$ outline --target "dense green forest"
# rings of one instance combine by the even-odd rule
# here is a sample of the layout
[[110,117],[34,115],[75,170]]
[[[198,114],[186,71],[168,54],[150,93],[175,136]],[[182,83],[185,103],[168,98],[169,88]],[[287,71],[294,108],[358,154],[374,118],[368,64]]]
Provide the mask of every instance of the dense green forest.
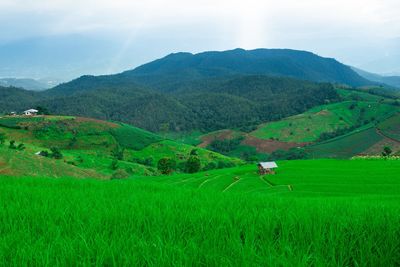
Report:
[[137,84],[121,85],[116,82],[102,84],[97,81],[98,88],[87,90],[74,89],[75,93],[68,95],[55,95],[51,92],[33,93],[15,89],[20,95],[17,100],[5,105],[1,105],[1,112],[40,106],[45,108],[53,114],[74,115],[126,122],[145,129],[159,132],[200,130],[201,131],[212,131],[227,128],[256,125],[264,121],[275,120],[295,114],[303,112],[311,107],[340,100],[332,85],[324,83],[316,83],[288,78],[282,78],[256,75],[254,76],[238,76],[207,79],[186,83],[186,87],[181,87],[175,91],[171,91],[167,93],[159,92]]

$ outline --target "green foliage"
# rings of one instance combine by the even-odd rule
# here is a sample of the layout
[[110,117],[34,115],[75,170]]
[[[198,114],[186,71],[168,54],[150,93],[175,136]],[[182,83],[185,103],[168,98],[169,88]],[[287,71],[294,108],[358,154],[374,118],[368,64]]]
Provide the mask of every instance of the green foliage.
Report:
[[0,133],[0,145],[3,145],[5,142],[6,138],[6,134],[1,132]]
[[38,106],[34,109],[38,110],[38,113],[36,114],[41,115],[50,115],[50,113],[46,107],[40,106]]
[[111,153],[113,158],[115,158],[117,160],[123,160],[124,158],[124,154],[125,148],[122,148],[118,146],[116,146],[112,151]]
[[132,126],[123,124],[119,127],[111,129],[111,133],[115,138],[120,146],[137,150],[140,150],[149,145],[158,142],[163,139],[159,136],[154,134]]
[[232,151],[236,149],[240,144],[243,140],[243,137],[237,137],[239,138],[229,139],[220,140],[216,139],[214,140],[209,144],[208,149],[223,154],[227,154]]
[[201,167],[201,162],[199,157],[195,155],[191,155],[188,159],[186,163],[186,172],[189,173],[195,173],[199,171],[200,171]]
[[177,164],[175,159],[169,158],[162,158],[158,161],[157,165],[157,169],[163,174],[171,174],[175,169]]
[[112,180],[119,179],[125,179],[129,177],[130,176],[128,172],[126,170],[122,169],[120,169],[116,170],[112,175],[111,178]]
[[54,158],[55,159],[62,159],[63,157],[63,155],[58,147],[53,147],[49,150],[51,151],[50,157]]
[[117,170],[119,166],[118,165],[118,160],[117,159],[113,159],[110,166],[111,170]]
[[382,156],[387,157],[391,155],[393,151],[392,150],[389,146],[385,146],[383,149],[382,154]]
[[288,150],[277,150],[272,153],[269,157],[269,160],[293,160],[306,159],[310,157],[310,156],[306,151],[304,148],[292,148]]
[[22,143],[18,144],[18,146],[16,148],[16,149],[22,151],[23,149],[24,151],[26,147],[25,146],[23,143]]
[[9,144],[9,148],[11,149],[15,149],[18,147],[14,144],[16,143],[15,140],[10,140]]

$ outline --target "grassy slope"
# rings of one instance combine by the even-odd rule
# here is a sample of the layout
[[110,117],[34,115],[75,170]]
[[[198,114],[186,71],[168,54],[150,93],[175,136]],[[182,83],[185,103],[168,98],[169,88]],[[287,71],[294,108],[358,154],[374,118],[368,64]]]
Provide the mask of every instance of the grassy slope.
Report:
[[[358,122],[362,123],[366,120],[371,121],[372,118],[377,119],[389,113],[393,112],[394,107],[389,105],[373,102],[346,101],[338,103],[316,107],[302,114],[290,117],[277,122],[267,123],[252,133],[253,136],[264,139],[276,138],[281,141],[294,142],[312,142],[317,140],[322,133],[327,132],[331,132],[339,128],[350,127],[357,124]],[[356,104],[355,108],[351,110],[350,107],[352,104]],[[364,109],[365,111],[361,116],[361,110]]]
[[[399,212],[400,182],[397,175],[400,170],[400,161],[352,161],[320,160],[279,162],[278,174],[267,178],[276,185],[293,185],[293,191],[277,190],[270,194],[271,190],[256,190],[268,186],[254,174],[255,166],[251,166],[208,172],[208,178],[226,182],[205,183],[199,191],[199,184],[187,179],[199,180],[204,173],[193,176],[185,175],[117,181],[78,180],[68,179],[15,179],[1,177],[0,182],[0,239],[0,260],[5,265],[137,265],[167,266],[175,265],[198,266],[389,266],[398,266],[399,224]],[[232,180],[233,175],[242,177],[237,183],[221,193]]]
[[56,160],[38,156],[30,152],[13,150],[4,146],[0,146],[0,176],[22,176],[41,177],[45,176],[58,178],[63,177],[92,178],[97,178],[102,179],[107,177],[103,174],[95,171],[95,170],[83,168],[79,168],[66,163],[62,160]]
[[[168,141],[157,135],[129,125],[83,118],[47,116],[30,118],[22,117],[11,117],[0,118],[0,131],[6,134],[8,141],[13,140],[26,145],[26,153],[34,154],[39,151],[57,147],[61,149],[66,161],[72,162],[80,168],[91,169],[110,176],[114,171],[110,167],[113,160],[112,152],[116,147],[125,148],[124,159],[119,161],[119,168],[127,170],[129,174],[144,175],[153,175],[157,173],[156,168],[157,161],[163,157],[169,157],[176,158],[179,163],[184,163],[193,147],[172,141]],[[241,164],[240,160],[230,158],[202,149],[198,152],[204,166],[211,161],[216,163],[219,161],[230,162],[234,164]],[[152,166],[146,166],[132,162],[133,159],[145,159],[149,157],[154,158]]]

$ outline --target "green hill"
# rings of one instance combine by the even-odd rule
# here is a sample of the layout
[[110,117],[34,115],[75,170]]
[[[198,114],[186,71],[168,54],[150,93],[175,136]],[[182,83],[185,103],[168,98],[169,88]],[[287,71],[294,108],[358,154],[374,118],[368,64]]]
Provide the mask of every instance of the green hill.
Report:
[[[108,177],[118,170],[122,170],[129,175],[153,175],[158,174],[157,167],[158,160],[165,157],[172,158],[177,162],[176,171],[181,172],[185,171],[185,163],[193,149],[197,149],[197,153],[203,168],[233,166],[243,163],[239,160],[230,158],[204,149],[200,149],[173,141],[169,141],[159,136],[138,128],[125,124],[78,117],[59,116],[15,117],[0,117],[0,133],[4,133],[7,139],[1,149],[13,151],[7,154],[9,159],[12,155],[30,155],[34,166],[38,165],[37,160],[65,168],[69,165],[72,169],[81,168],[87,170],[92,170]],[[50,149],[55,147],[62,152],[64,158],[55,164],[55,159],[34,155],[38,152],[45,151],[51,153]],[[26,148],[21,152],[16,148],[8,148],[8,143],[13,140],[17,146],[22,143]],[[47,176],[53,172],[41,172],[38,169],[38,173]],[[86,176],[82,173],[80,177]],[[32,171],[36,172],[34,167]]]
[[375,121],[392,113],[399,108],[393,106],[376,102],[350,101],[343,102],[327,105],[319,106],[301,114],[297,115],[276,122],[266,123],[250,134],[256,137],[263,139],[275,139],[287,142],[314,142],[318,140],[323,133],[333,132],[339,129],[348,128],[352,127],[357,128],[361,126]]

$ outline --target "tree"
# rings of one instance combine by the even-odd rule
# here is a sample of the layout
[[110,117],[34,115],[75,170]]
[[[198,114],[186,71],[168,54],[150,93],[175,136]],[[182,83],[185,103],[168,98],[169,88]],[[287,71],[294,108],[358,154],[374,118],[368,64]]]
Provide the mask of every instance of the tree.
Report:
[[12,139],[9,143],[9,148],[12,149],[16,149],[17,148],[15,144],[15,141],[13,140]]
[[115,159],[119,160],[123,160],[124,158],[124,154],[125,148],[122,148],[117,145],[112,151],[112,155]]
[[3,145],[5,141],[6,137],[6,135],[5,134],[0,132],[0,145]]
[[157,168],[162,174],[169,174],[173,172],[175,170],[176,166],[176,162],[174,159],[168,158],[164,157],[166,158],[163,158],[158,161]]
[[198,152],[197,149],[192,149],[190,153],[190,156],[198,156]]
[[383,148],[382,155],[382,156],[387,157],[391,155],[392,153],[392,149],[390,147],[386,146]]
[[111,162],[110,168],[113,170],[117,170],[118,168],[118,161],[119,160],[115,159]]
[[49,152],[46,150],[42,150],[44,151],[40,151],[39,155],[45,157],[49,157]]
[[25,149],[25,145],[22,143],[20,143],[17,147],[17,149],[21,151]]
[[38,106],[37,105],[36,110],[38,110],[38,113],[36,114],[41,115],[50,115],[50,114],[47,108],[46,107]]
[[53,147],[49,150],[51,150],[51,157],[55,159],[62,159],[63,157],[63,156],[60,150],[58,149],[60,148],[54,147]]
[[201,168],[201,162],[199,157],[193,155],[189,157],[186,163],[186,172],[190,173],[194,173],[198,172]]

